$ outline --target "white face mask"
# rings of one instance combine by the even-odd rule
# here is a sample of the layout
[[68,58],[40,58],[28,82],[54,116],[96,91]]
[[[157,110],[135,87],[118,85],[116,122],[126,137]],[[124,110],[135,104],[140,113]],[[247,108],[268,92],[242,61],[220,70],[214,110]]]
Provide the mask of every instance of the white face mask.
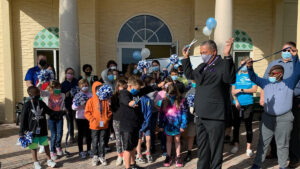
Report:
[[87,92],[89,88],[90,87],[82,87],[82,89],[80,89],[84,92]]
[[112,70],[116,70],[118,68],[115,66],[111,66],[110,69]]
[[212,56],[213,55],[206,55],[202,54],[201,56],[203,60],[204,63],[208,63]]

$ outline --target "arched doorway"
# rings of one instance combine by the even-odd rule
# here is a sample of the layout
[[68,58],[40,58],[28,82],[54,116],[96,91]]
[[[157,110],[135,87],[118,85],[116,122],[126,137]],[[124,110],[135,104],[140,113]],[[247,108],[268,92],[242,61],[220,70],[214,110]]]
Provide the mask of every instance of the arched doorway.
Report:
[[173,53],[177,53],[177,43],[173,43],[173,40],[171,32],[168,26],[160,19],[154,16],[148,15],[138,15],[128,20],[121,28],[118,37],[117,47],[118,49],[118,63],[120,66],[119,68],[125,71],[128,65],[132,63],[136,63],[140,60],[135,60],[132,56],[135,51],[141,51],[142,48],[146,48],[150,49],[151,53],[149,59],[160,58],[164,58],[168,57]]

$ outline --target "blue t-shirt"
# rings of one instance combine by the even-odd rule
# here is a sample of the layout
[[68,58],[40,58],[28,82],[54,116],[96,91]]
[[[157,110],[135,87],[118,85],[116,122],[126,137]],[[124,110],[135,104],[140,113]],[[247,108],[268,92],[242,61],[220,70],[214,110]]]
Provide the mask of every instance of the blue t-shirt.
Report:
[[41,70],[38,66],[37,66],[30,68],[27,72],[25,77],[25,81],[29,81],[28,80],[32,81],[33,85],[36,86],[38,80],[38,76]]
[[[255,85],[256,85],[255,83],[251,81],[248,73],[237,73],[236,76],[236,83],[233,84],[234,87],[235,85],[235,89],[250,89]],[[251,93],[239,93],[236,95],[239,102],[241,106],[244,106],[253,104],[253,94]],[[235,101],[232,102],[235,104]]]

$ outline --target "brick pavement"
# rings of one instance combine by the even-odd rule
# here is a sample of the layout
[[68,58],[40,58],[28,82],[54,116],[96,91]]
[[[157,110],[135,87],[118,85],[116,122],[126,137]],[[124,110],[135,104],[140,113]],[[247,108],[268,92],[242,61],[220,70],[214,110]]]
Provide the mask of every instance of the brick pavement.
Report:
[[[18,137],[18,128],[13,124],[2,124],[0,127],[0,156],[1,168],[9,169],[20,168],[24,169],[27,168],[32,168],[32,161],[30,151],[22,148],[20,146],[16,146],[16,142]],[[105,166],[91,167],[91,159],[87,159],[83,160],[78,157],[77,147],[75,144],[66,149],[72,154],[71,158],[63,157],[57,160],[58,167],[61,168],[77,169],[86,168],[93,168],[116,169],[121,169],[125,167],[115,167],[115,161],[117,157],[116,152],[111,152],[106,155],[109,165]],[[248,158],[245,154],[245,144],[242,144],[239,152],[235,155],[229,153],[231,148],[229,145],[225,145],[224,152],[224,158],[223,169],[240,169],[249,168],[252,164],[253,158]],[[155,163],[149,164],[139,165],[149,169],[163,168],[163,157],[160,157],[160,153],[156,153],[154,156]],[[276,160],[266,160],[264,167],[268,169],[278,168]],[[253,124],[254,132],[254,142],[253,147],[255,151],[256,147],[258,136],[258,124],[257,122]],[[193,160],[188,163],[183,167],[186,169],[192,169],[196,168],[197,160],[195,157]],[[45,155],[38,155],[41,163],[45,168],[46,159]],[[244,126],[242,126],[241,141],[241,143],[245,143],[245,137]],[[113,141],[109,146],[115,150]],[[193,152],[193,156],[196,157],[196,147]],[[176,166],[173,164],[170,168],[172,169]]]

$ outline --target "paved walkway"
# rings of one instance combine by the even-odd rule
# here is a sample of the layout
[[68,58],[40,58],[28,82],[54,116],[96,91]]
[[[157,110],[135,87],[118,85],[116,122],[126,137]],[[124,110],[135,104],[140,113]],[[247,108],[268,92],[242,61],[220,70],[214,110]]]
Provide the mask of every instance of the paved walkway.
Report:
[[[13,124],[2,124],[0,127],[0,156],[1,168],[9,169],[18,168],[32,168],[32,160],[31,155],[29,150],[21,148],[20,146],[16,146],[18,135],[18,127]],[[83,160],[78,157],[78,150],[76,145],[71,145],[67,150],[73,155],[69,158],[63,157],[56,161],[59,168],[79,169],[84,168],[122,169],[125,167],[115,167],[115,161],[117,157],[115,152],[108,153],[106,156],[109,164],[108,166],[91,167],[91,159],[87,159]],[[248,158],[245,154],[245,145],[241,146],[239,153],[235,155],[229,153],[231,148],[229,145],[225,145],[224,152],[224,158],[223,169],[240,169],[249,168],[252,164],[253,158]],[[154,155],[155,163],[149,164],[139,165],[149,169],[163,168],[163,157],[160,157],[160,153]],[[276,169],[278,168],[276,160],[266,160],[265,164],[265,168],[271,169],[275,168]],[[258,136],[258,123],[254,123],[254,144],[253,148],[256,149],[257,142]],[[196,158],[184,166],[185,169],[192,169],[196,168],[197,160]],[[45,155],[39,155],[39,158],[42,165],[45,166],[46,159]],[[241,143],[245,143],[244,125],[240,128],[243,130],[241,134]],[[113,141],[110,146],[114,151],[115,149]],[[193,156],[196,157],[196,149],[193,150]],[[174,163],[170,168],[175,168]]]

